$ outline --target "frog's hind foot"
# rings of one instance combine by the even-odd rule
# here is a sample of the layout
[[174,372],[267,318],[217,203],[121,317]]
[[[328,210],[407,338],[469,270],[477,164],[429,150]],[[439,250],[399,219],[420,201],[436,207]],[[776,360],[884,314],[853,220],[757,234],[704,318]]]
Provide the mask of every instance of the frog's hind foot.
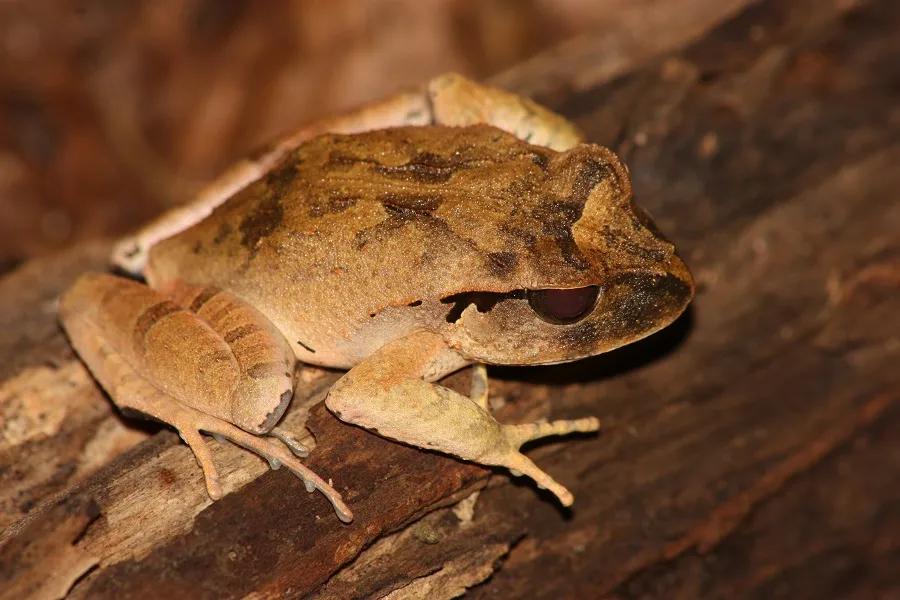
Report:
[[293,433],[279,426],[275,426],[268,433],[268,435],[279,440],[290,449],[292,453],[298,457],[303,458],[307,457],[309,454],[309,448],[297,439]]
[[[192,449],[204,472],[208,489],[211,497],[218,487],[216,470],[205,442],[196,432],[200,430],[219,436],[257,454],[268,461],[274,470],[284,465],[303,481],[308,492],[318,490],[323,493],[333,506],[338,518],[345,523],[352,522],[353,514],[343,501],[340,493],[299,461],[296,456],[277,443],[258,437],[222,420],[198,412],[190,426],[182,427],[172,421],[185,441]],[[296,451],[289,443],[285,442],[291,450]],[[203,449],[198,451],[199,444],[203,444]],[[185,433],[191,433],[190,438]]]
[[[338,492],[300,462],[295,454],[303,454],[307,449],[284,430],[271,427],[268,421],[280,417],[292,391],[284,392],[267,405],[275,407],[264,420],[242,412],[249,402],[238,401],[236,411],[229,400],[237,391],[239,400],[254,399],[261,390],[279,392],[290,385],[290,361],[281,360],[286,353],[279,344],[252,344],[268,338],[262,322],[235,328],[239,334],[229,335],[228,315],[238,316],[247,311],[222,294],[226,310],[217,310],[223,317],[211,319],[208,324],[187,310],[140,284],[107,275],[85,275],[60,301],[61,318],[71,341],[89,369],[119,407],[133,410],[174,426],[193,452],[203,471],[208,493],[215,500],[223,495],[212,453],[200,431],[222,437],[267,459],[273,468],[284,465],[303,480],[308,491],[320,490],[331,502],[341,521],[349,522],[353,516]],[[212,412],[240,418],[251,426],[264,421],[252,434]],[[212,306],[215,295],[204,296],[203,307]],[[256,436],[271,433],[282,442]],[[242,377],[241,365],[246,365],[250,372]],[[259,363],[267,370],[251,371]],[[230,347],[222,338],[233,338]],[[132,326],[119,326],[120,320]],[[214,328],[227,332],[221,336]]]
[[113,353],[104,353],[107,372],[116,374],[115,392],[121,405],[143,413],[172,425],[192,451],[203,472],[207,491],[212,499],[216,500],[222,497],[222,490],[212,453],[200,431],[209,433],[217,438],[227,440],[248,450],[267,460],[273,469],[283,465],[303,480],[308,492],[318,490],[323,493],[332,505],[339,519],[346,523],[353,520],[352,512],[343,501],[340,493],[300,462],[298,458],[281,445],[247,432],[228,422],[186,406],[157,389],[133,372],[119,356]]
[[[157,390],[153,390],[150,394],[138,399],[129,403],[132,408],[164,420],[173,426],[192,451],[203,472],[207,491],[212,499],[216,500],[222,497],[222,490],[211,450],[200,431],[209,433],[221,441],[227,440],[252,452],[267,460],[273,469],[285,466],[303,481],[308,492],[320,490],[332,504],[339,519],[344,522],[352,522],[353,514],[343,501],[339,492],[304,465],[294,455],[279,444],[249,433],[225,421],[180,404]],[[143,383],[138,380],[135,384]]]

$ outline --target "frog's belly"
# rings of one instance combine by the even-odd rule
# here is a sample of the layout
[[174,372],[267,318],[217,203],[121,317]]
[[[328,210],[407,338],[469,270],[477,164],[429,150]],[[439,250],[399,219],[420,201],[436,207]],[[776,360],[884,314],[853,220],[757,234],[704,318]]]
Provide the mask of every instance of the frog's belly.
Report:
[[[341,307],[318,304],[304,293],[290,295],[259,297],[239,289],[234,292],[262,312],[285,336],[298,360],[310,364],[333,368],[350,369],[383,346],[418,330],[426,329],[420,314],[408,307],[390,308],[372,316],[365,314],[359,316],[351,315]],[[310,304],[319,306],[319,310],[309,311]]]

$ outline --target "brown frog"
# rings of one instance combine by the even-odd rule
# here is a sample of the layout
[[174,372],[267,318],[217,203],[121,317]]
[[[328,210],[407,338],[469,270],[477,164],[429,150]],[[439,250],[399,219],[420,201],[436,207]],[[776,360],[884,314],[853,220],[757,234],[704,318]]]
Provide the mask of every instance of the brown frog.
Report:
[[[116,403],[172,424],[194,452],[203,469],[210,497],[222,495],[215,467],[200,430],[224,437],[288,468],[327,496],[344,522],[353,518],[338,492],[302,464],[306,449],[277,424],[292,398],[295,361],[349,370],[327,394],[326,405],[338,418],[392,439],[529,476],[569,506],[573,495],[518,451],[524,442],[548,436],[598,430],[596,418],[502,426],[489,414],[485,364],[530,365],[571,361],[617,348],[664,328],[683,311],[694,293],[690,272],[642,210],[632,203],[628,171],[610,150],[582,142],[573,124],[527,100],[447,74],[431,82],[422,92],[403,95],[361,111],[303,129],[233,167],[189,204],[168,214],[117,245],[114,263],[144,277],[148,285],[108,274],[84,274],[62,298],[60,316],[76,350]],[[469,398],[433,382],[469,364],[477,364]]]

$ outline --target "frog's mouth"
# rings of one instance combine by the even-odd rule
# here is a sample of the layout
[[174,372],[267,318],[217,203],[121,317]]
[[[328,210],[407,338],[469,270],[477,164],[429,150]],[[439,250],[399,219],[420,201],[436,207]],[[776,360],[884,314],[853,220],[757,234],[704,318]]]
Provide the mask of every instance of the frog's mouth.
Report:
[[510,299],[521,299],[525,297],[526,290],[515,290],[503,293],[478,291],[474,292],[465,292],[445,297],[440,300],[442,304],[453,304],[445,317],[448,323],[456,323],[460,320],[465,309],[471,306],[475,306],[476,310],[481,313],[486,313],[493,309],[496,305],[505,300]]

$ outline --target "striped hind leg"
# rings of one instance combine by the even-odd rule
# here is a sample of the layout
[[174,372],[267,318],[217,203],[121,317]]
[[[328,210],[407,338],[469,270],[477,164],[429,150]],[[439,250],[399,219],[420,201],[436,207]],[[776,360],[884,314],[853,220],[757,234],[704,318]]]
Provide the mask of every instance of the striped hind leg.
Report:
[[262,314],[229,293],[210,288],[177,286],[168,297],[138,282],[106,274],[84,274],[60,300],[61,321],[82,360],[119,407],[132,409],[174,426],[193,451],[204,472],[208,492],[214,500],[222,495],[212,455],[199,432],[209,432],[246,448],[268,460],[273,467],[284,465],[305,481],[308,491],[319,490],[330,500],[342,521],[353,518],[338,492],[300,462],[294,454],[303,454],[304,447],[292,444],[289,434],[276,429],[276,437],[285,440],[294,455],[279,442],[259,436],[271,433],[289,403],[293,393],[294,356],[284,337]]

